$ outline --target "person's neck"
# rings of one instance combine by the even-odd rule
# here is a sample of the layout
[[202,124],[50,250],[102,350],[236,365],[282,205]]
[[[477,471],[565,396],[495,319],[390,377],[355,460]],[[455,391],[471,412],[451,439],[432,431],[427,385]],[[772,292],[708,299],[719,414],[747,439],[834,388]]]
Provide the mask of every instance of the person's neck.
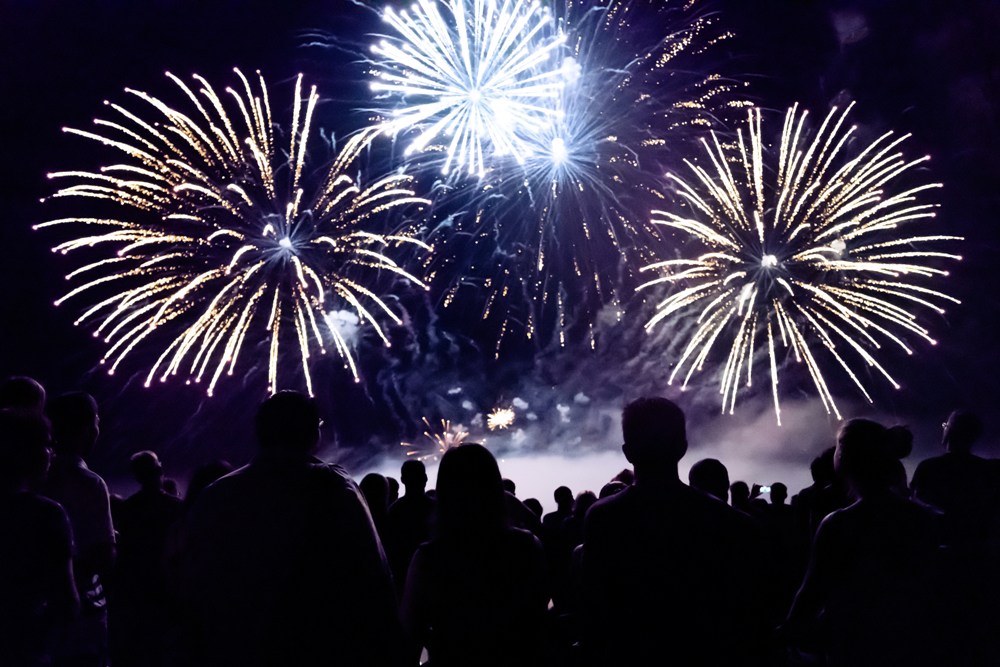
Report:
[[673,487],[682,485],[678,473],[676,464],[653,467],[649,467],[635,466],[635,485],[644,488],[656,488]]

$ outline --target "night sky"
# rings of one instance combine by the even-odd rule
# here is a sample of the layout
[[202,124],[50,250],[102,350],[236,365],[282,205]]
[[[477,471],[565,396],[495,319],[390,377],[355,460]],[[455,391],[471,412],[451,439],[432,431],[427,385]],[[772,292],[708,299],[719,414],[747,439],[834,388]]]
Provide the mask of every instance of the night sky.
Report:
[[[149,447],[166,453],[168,473],[220,456],[241,463],[251,450],[248,423],[264,382],[229,385],[219,398],[206,400],[201,390],[177,382],[145,390],[126,374],[110,378],[94,366],[103,351],[87,330],[71,326],[79,310],[51,305],[66,289],[62,276],[76,265],[49,252],[53,239],[30,228],[50,215],[39,199],[53,191],[47,171],[98,166],[93,144],[61,133],[61,126],[87,127],[106,99],[122,100],[125,86],[173,96],[165,70],[184,76],[196,71],[221,87],[234,82],[231,69],[260,70],[280,92],[271,100],[288,100],[284,86],[302,71],[323,96],[317,122],[326,127],[361,127],[365,115],[354,110],[364,101],[363,66],[337,48],[316,46],[316,35],[335,35],[359,45],[380,25],[376,14],[344,0],[287,2],[256,0],[173,0],[74,2],[46,0],[0,0],[0,195],[4,257],[0,264],[0,375],[27,374],[39,379],[53,392],[85,387],[102,402],[105,439],[94,466],[110,477],[121,475],[128,453]],[[796,100],[821,115],[833,100],[856,99],[855,122],[878,131],[913,132],[906,155],[931,154],[929,178],[943,182],[939,231],[965,236],[963,263],[954,265],[945,289],[964,302],[930,324],[939,346],[918,345],[915,357],[893,356],[889,364],[904,387],[896,392],[872,380],[879,417],[912,424],[918,436],[918,451],[931,452],[934,429],[951,407],[964,403],[985,413],[991,442],[1000,440],[995,405],[999,396],[1000,217],[998,207],[1000,116],[1000,2],[982,0],[954,3],[931,0],[722,0],[704,3],[736,37],[725,44],[712,66],[731,77],[748,81],[750,98],[766,109],[780,111]],[[359,471],[367,457],[383,451],[414,426],[395,422],[420,416],[418,407],[407,407],[409,383],[385,392],[386,367],[373,371],[361,387],[335,376],[317,391],[348,460]],[[558,386],[586,374],[578,365],[616,363],[615,357],[580,356],[544,363],[529,354],[515,354],[496,365],[477,360],[467,380],[507,398],[525,393],[529,374],[534,386]],[[463,355],[491,348],[475,331],[450,330]],[[631,390],[618,386],[602,395],[603,405],[620,405]],[[593,452],[618,445],[616,433],[586,444]],[[660,378],[634,377],[633,386],[655,387]],[[462,322],[460,317],[438,323],[443,331]],[[546,451],[547,443],[535,443],[531,452]],[[817,454],[801,449],[796,460]],[[462,368],[446,370],[457,378]],[[439,364],[426,373],[443,372]]]

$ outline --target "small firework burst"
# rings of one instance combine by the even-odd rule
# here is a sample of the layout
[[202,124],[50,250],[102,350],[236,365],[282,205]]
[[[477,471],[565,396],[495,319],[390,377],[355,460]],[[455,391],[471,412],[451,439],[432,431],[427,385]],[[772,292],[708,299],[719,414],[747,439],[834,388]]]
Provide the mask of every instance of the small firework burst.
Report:
[[763,137],[759,110],[750,111],[747,138],[741,129],[735,147],[725,148],[714,135],[704,143],[708,163],[687,162],[695,178],[691,183],[672,173],[670,177],[688,210],[653,212],[653,222],[688,237],[696,253],[647,265],[642,270],[660,274],[639,289],[665,284],[671,289],[645,327],[648,331],[665,321],[692,323],[670,335],[682,348],[670,375],[671,382],[682,373],[684,385],[710,362],[713,349],[726,349],[719,376],[723,411],[733,412],[739,391],[751,389],[754,366],[767,365],[776,414],[780,425],[779,378],[793,362],[803,362],[828,412],[840,417],[821,362],[824,355],[836,364],[871,403],[858,369],[870,368],[900,387],[877,357],[885,343],[912,354],[908,336],[936,344],[917,314],[924,310],[943,315],[942,303],[959,301],[925,283],[949,275],[939,264],[962,259],[937,247],[961,238],[924,231],[938,205],[924,198],[941,184],[931,183],[900,187],[898,183],[930,158],[906,159],[899,148],[908,137],[887,132],[866,146],[853,140],[857,128],[844,126],[850,110],[831,110],[810,141],[806,114],[793,107],[787,112],[777,152],[771,150]]

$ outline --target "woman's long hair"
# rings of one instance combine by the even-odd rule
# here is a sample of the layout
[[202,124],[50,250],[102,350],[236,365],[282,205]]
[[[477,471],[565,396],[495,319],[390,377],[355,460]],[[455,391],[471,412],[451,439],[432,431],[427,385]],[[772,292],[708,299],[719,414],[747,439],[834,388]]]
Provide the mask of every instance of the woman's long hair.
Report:
[[469,541],[486,538],[501,533],[507,526],[506,502],[500,472],[495,458],[485,447],[476,443],[466,443],[445,452],[438,471],[436,488],[438,519],[438,533],[442,538]]

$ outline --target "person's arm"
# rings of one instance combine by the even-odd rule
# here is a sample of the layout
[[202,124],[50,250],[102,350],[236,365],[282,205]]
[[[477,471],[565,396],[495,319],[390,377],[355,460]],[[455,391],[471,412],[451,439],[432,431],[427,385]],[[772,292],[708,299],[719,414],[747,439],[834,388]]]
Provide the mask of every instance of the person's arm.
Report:
[[835,514],[828,517],[820,524],[814,541],[808,566],[801,585],[794,599],[783,626],[784,631],[793,636],[797,634],[810,622],[815,620],[827,598],[830,589],[833,563],[836,560],[832,552],[836,545],[839,522],[839,517]]

